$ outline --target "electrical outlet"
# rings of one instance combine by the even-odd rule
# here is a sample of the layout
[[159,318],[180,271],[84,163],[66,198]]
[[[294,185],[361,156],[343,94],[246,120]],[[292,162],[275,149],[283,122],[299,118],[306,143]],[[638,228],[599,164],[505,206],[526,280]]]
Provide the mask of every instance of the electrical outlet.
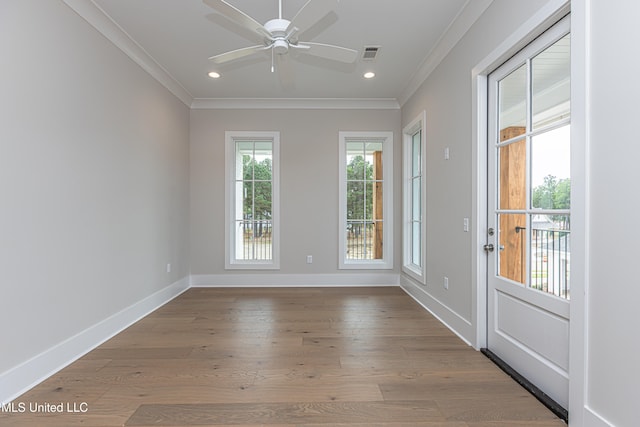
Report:
[[469,232],[469,218],[464,218],[463,221],[463,231],[465,232]]
[[443,285],[444,289],[448,290],[449,288],[449,281],[448,277],[445,276],[443,281]]
[[166,268],[166,272],[169,273],[171,272],[171,263],[167,263]]
[[307,264],[311,264],[313,263],[313,259],[312,255],[308,255],[307,258]]

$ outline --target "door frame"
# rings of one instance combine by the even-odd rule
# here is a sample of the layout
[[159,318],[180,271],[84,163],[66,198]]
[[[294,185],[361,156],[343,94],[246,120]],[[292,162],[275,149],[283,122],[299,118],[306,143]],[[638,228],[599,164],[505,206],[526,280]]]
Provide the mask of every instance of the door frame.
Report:
[[[549,206],[547,210],[535,208],[531,199],[534,186],[542,182],[532,182],[535,169],[546,164],[544,159],[536,157],[537,139],[554,138],[553,133],[570,128],[570,117],[552,115],[552,122],[535,128],[535,66],[538,57],[553,49],[559,43],[565,43],[570,36],[570,16],[565,16],[546,30],[524,48],[494,70],[489,76],[488,158],[488,195],[488,225],[496,230],[496,236],[487,238],[497,249],[487,254],[487,310],[487,346],[483,351],[504,369],[514,369],[523,379],[519,382],[557,415],[566,421],[569,393],[569,352],[570,302],[560,291],[571,282],[565,275],[566,282],[550,280],[548,290],[542,288],[542,281],[533,280],[533,253],[540,243],[534,243],[534,218],[538,215],[570,215],[571,209],[559,210]],[[501,84],[514,76],[519,89],[516,96],[526,105],[526,119],[523,109],[515,122],[502,123]],[[557,176],[559,180],[570,177],[567,170],[562,170],[562,174]],[[556,255],[549,255],[553,261],[546,268],[557,265]],[[570,95],[566,86],[561,96]],[[566,136],[562,138],[563,144],[571,142]],[[526,233],[519,232],[518,227],[526,228]],[[568,69],[561,76],[569,78]],[[553,169],[554,175],[561,170]],[[559,269],[553,276],[561,274]]]
[[475,250],[475,255],[472,259],[472,269],[475,273],[475,282],[473,300],[475,301],[476,339],[474,346],[477,351],[487,346],[487,257],[482,247],[487,241],[487,230],[488,208],[487,204],[488,166],[487,148],[488,138],[488,75],[511,57],[530,43],[552,25],[570,12],[570,2],[566,0],[555,0],[550,2],[507,38],[492,52],[488,56],[472,69],[472,127],[473,131],[472,158],[472,176],[476,177],[476,183],[473,189],[472,213],[477,225],[475,232],[472,237],[472,246]]
[[589,64],[590,2],[583,3],[579,2],[570,7],[570,0],[551,0],[471,70],[472,100],[472,135],[471,158],[472,176],[476,180],[472,187],[472,217],[476,225],[471,235],[472,253],[472,318],[475,323],[475,338],[471,343],[477,351],[487,346],[487,259],[482,247],[486,242],[487,206],[487,154],[488,74],[525,46],[543,31],[571,11],[571,183],[571,226],[574,231],[572,254],[572,293],[570,313],[571,319],[569,345],[570,356],[569,383],[569,411],[571,415],[571,424],[595,426],[604,425],[589,405],[587,379],[586,353],[588,348],[588,328],[589,272],[587,261],[589,257],[588,202],[588,187],[590,130],[588,121],[590,77],[588,70]]
[[588,163],[589,129],[588,122],[589,76],[587,72],[589,35],[589,5],[576,4],[572,9],[569,0],[551,0],[491,52],[472,69],[472,175],[475,179],[472,189],[472,216],[476,225],[471,236],[472,252],[472,318],[475,322],[475,339],[472,343],[476,351],[487,346],[487,258],[481,247],[487,242],[487,169],[488,74],[499,66],[565,15],[571,11],[571,83],[572,115],[571,128],[572,228],[575,235],[572,250],[572,290],[570,334],[569,409],[571,416],[571,424],[580,425],[592,418],[588,403],[585,352],[588,342],[587,331],[588,303],[588,230],[586,225],[588,218]]

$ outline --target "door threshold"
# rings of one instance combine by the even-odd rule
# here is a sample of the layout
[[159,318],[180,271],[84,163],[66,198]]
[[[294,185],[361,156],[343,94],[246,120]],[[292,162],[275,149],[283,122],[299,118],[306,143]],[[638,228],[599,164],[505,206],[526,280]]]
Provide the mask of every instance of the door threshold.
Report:
[[568,411],[558,403],[533,384],[487,348],[482,348],[481,352],[502,370],[519,384],[552,412],[566,423],[568,423]]

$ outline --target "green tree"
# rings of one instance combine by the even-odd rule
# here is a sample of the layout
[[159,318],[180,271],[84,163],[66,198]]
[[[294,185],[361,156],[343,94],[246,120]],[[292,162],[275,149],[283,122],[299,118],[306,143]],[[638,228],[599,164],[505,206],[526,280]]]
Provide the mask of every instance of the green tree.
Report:
[[[542,209],[570,209],[570,204],[571,182],[569,177],[558,181],[556,177],[552,175],[547,175],[544,179],[544,183],[533,189],[532,196],[532,207]],[[551,219],[559,224],[561,228],[566,229],[569,227],[568,220],[569,217],[564,215],[552,215]]]
[[[365,160],[364,156],[354,156],[351,161],[347,166],[347,220],[364,220],[372,217],[373,203],[373,187],[371,183],[373,179],[373,165]],[[366,196],[366,204],[365,201],[365,194]]]
[[[252,156],[246,155],[243,158],[244,201],[243,206],[244,218],[250,220],[270,220],[272,217],[272,162],[271,158],[266,158],[258,163]],[[253,231],[258,235],[262,235],[262,222]]]
[[533,190],[532,199],[532,205],[534,208],[547,209],[554,209],[554,199],[557,186],[558,185],[556,176],[548,175],[544,179],[544,183]]
[[559,209],[569,209],[570,207],[571,186],[571,182],[569,178],[567,178],[559,181],[556,187],[556,190],[554,194],[554,208]]

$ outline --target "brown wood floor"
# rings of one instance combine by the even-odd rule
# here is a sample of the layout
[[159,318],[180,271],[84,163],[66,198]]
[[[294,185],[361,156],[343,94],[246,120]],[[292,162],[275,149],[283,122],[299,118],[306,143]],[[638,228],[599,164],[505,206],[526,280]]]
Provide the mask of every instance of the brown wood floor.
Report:
[[[24,413],[0,413],[0,426],[238,426],[303,427],[338,426],[348,427],[399,426],[413,427],[560,426],[566,425],[482,355],[465,344],[397,287],[375,288],[191,289],[14,401],[25,406]],[[30,404],[64,405],[62,414],[31,413]]]

